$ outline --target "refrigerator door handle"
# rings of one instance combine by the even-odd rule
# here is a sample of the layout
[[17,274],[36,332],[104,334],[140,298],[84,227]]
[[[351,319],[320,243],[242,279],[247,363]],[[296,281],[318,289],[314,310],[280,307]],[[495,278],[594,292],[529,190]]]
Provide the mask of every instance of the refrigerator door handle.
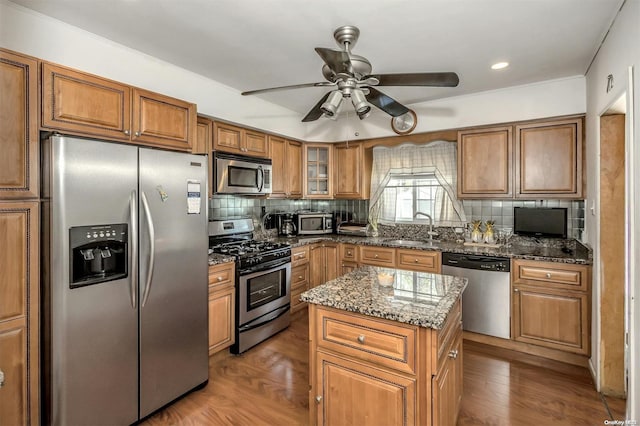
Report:
[[137,209],[137,190],[132,190],[130,197],[130,219],[131,225],[130,227],[131,231],[130,235],[131,241],[131,271],[130,290],[131,304],[134,309],[136,309],[136,290],[138,286],[138,235],[137,228],[138,224]]
[[155,259],[155,233],[153,221],[147,199],[147,198],[143,190],[141,193],[141,198],[144,209],[149,235],[149,242],[150,246],[149,251],[150,252],[149,257],[148,272],[142,299],[141,307],[144,307],[149,296],[153,275]]

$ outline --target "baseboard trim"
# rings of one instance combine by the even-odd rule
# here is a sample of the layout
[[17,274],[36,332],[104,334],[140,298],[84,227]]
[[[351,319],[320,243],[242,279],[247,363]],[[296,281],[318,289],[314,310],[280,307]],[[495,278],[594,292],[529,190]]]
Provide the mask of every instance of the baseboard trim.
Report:
[[480,343],[498,348],[505,349],[552,360],[585,368],[590,370],[590,366],[589,357],[586,356],[538,346],[526,343],[519,342],[476,333],[465,331],[463,333],[463,339],[469,341]]

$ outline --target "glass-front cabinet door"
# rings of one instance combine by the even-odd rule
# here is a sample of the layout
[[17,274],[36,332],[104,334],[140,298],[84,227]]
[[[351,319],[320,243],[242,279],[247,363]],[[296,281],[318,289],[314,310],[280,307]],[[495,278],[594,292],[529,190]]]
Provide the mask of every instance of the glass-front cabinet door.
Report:
[[331,161],[332,147],[330,144],[305,144],[305,198],[332,198],[333,193],[332,186],[332,165]]

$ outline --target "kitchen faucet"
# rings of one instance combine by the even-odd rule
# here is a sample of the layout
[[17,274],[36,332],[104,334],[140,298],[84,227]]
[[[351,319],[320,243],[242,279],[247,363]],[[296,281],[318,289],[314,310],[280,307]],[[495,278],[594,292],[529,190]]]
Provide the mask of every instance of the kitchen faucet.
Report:
[[429,230],[428,235],[429,233],[429,239],[431,243],[433,240],[433,220],[432,216],[426,213],[418,211],[414,214],[414,218],[415,218],[419,215],[421,215],[426,216],[429,220]]

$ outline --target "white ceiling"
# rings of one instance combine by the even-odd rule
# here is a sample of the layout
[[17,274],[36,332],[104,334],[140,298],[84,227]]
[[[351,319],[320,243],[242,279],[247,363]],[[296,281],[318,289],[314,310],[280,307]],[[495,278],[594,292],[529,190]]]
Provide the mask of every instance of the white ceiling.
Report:
[[[584,74],[623,0],[313,0],[12,0],[13,2],[205,76],[240,91],[285,85],[323,81],[321,72],[322,60],[314,51],[314,47],[338,48],[333,39],[333,30],[342,25],[356,25],[362,33],[352,52],[367,58],[373,64],[373,73],[428,72],[453,71],[461,77],[458,88],[385,87],[380,89],[405,105],[436,99]],[[307,88],[257,95],[268,101],[298,112],[302,118],[328,89],[324,88]],[[491,71],[490,65],[499,61],[508,61],[512,66],[500,71]]]

